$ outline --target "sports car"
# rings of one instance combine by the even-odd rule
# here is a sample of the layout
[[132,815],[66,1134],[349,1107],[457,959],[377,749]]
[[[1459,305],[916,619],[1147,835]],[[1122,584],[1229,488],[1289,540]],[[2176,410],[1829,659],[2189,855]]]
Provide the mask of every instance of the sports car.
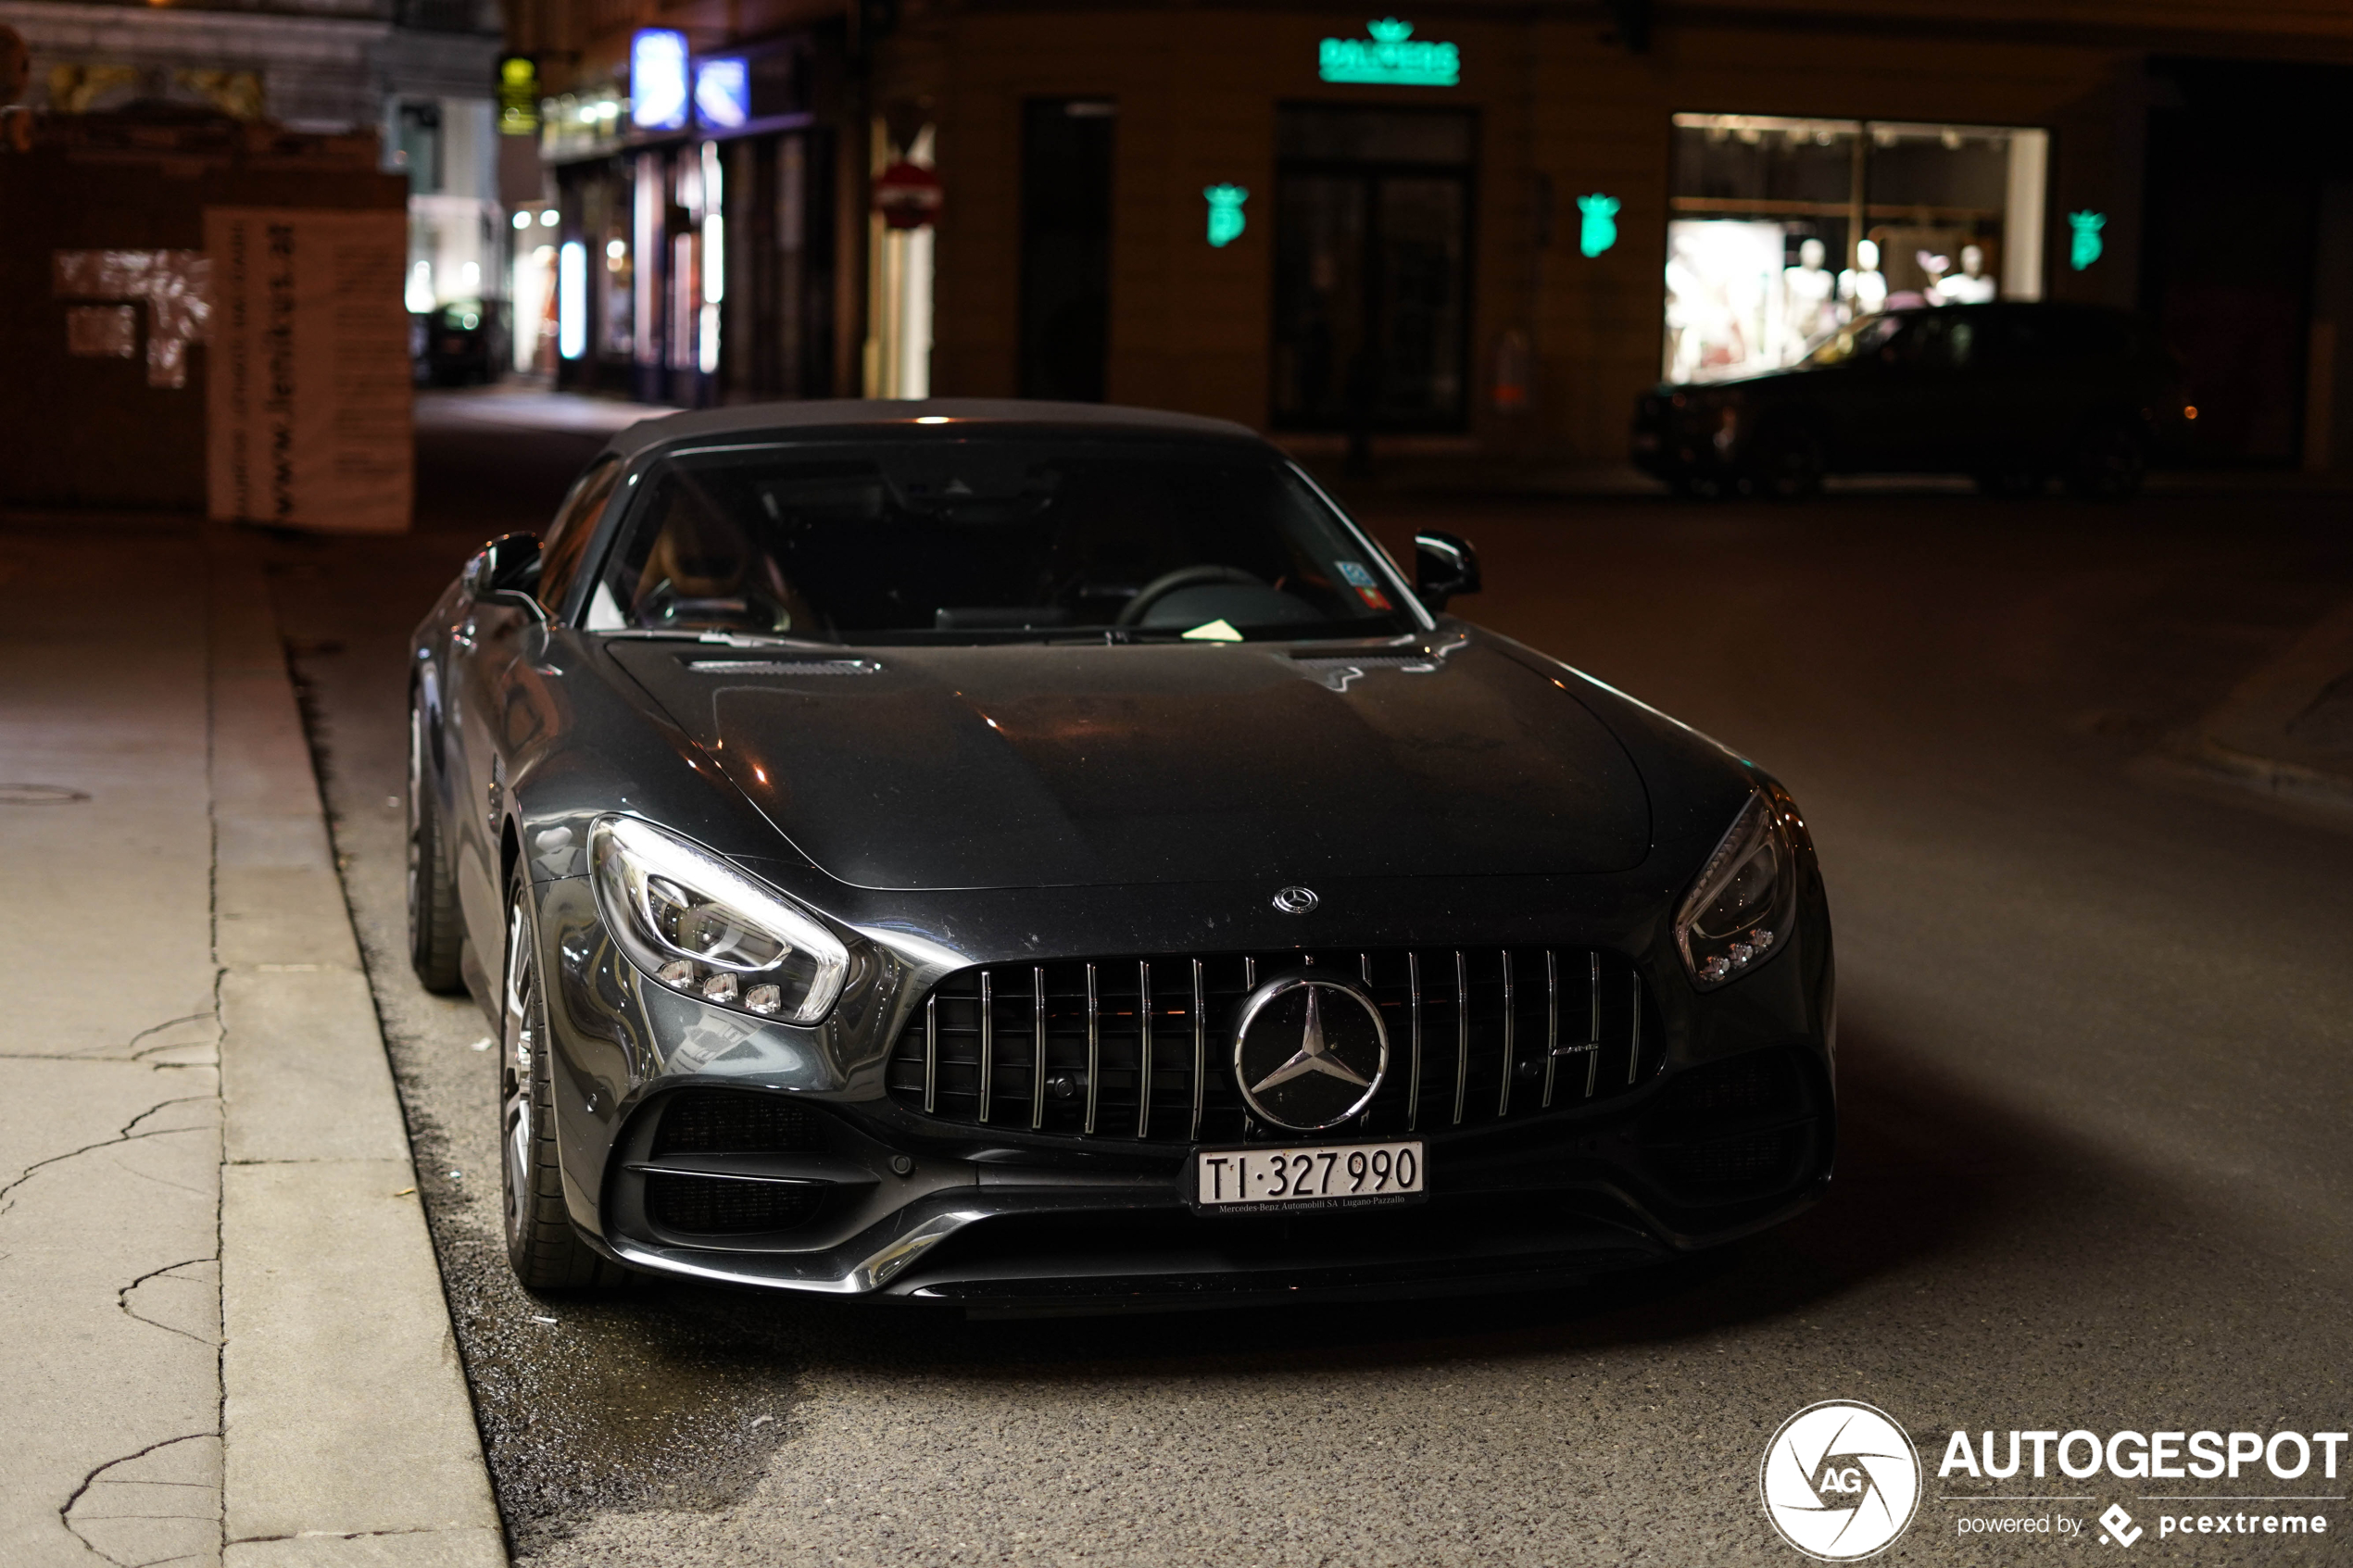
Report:
[[1835,1135],[1831,928],[1810,837],[1790,794],[1756,766],[1571,666],[1448,613],[1481,583],[1475,549],[1453,533],[1420,533],[1411,576],[1299,465],[1246,428],[1207,419],[1094,406],[940,401],[803,403],[678,414],[628,429],[589,464],[542,535],[507,533],[477,552],[413,634],[408,796],[409,956],[428,989],[472,992],[497,1029],[505,1236],[517,1276],[535,1290],[598,1287],[636,1271],[796,1291],[947,1302],[981,1315],[1165,1308],[1277,1297],[1431,1294],[1577,1283],[1730,1240],[1797,1213],[1829,1181]]

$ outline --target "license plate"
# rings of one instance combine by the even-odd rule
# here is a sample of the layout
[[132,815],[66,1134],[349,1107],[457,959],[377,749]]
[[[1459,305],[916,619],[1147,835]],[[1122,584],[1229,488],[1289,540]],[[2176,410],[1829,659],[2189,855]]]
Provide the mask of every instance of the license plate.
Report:
[[1236,1213],[1385,1206],[1417,1201],[1427,1197],[1425,1148],[1419,1139],[1390,1143],[1202,1150],[1196,1155],[1194,1205],[1200,1209]]

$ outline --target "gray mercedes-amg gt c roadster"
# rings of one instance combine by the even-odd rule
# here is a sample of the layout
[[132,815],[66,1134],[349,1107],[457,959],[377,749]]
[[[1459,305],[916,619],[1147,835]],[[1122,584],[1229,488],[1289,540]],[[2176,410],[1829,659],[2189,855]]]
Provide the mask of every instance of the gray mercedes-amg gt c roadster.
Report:
[[591,462],[542,536],[511,533],[483,547],[414,633],[408,795],[411,959],[427,987],[472,990],[498,1027],[506,1232],[516,1273],[535,1289],[595,1286],[638,1270],[789,1290],[944,1301],[985,1314],[1160,1308],[1268,1297],[1430,1294],[1574,1282],[1719,1243],[1792,1216],[1829,1180],[1834,1144],[1831,927],[1810,840],[1792,797],[1755,765],[1567,665],[1447,613],[1481,575],[1464,539],[1424,533],[1409,577],[1296,463],[1241,426],[1091,405],[809,402],[685,414],[635,425]]

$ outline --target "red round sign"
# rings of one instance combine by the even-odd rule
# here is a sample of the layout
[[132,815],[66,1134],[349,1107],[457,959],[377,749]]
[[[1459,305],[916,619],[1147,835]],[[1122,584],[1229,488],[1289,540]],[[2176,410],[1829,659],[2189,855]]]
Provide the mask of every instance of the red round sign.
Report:
[[943,185],[934,169],[904,160],[892,164],[874,180],[873,205],[892,229],[913,229],[934,222],[943,202]]

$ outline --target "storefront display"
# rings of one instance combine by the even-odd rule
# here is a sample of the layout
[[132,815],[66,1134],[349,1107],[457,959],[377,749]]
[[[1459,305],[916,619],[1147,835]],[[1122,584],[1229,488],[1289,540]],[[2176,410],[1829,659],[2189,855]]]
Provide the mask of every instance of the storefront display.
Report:
[[2039,298],[2047,134],[2035,129],[1680,113],[1675,116],[1663,368],[1671,380],[1714,379],[1795,362],[1831,331],[1880,308]]

